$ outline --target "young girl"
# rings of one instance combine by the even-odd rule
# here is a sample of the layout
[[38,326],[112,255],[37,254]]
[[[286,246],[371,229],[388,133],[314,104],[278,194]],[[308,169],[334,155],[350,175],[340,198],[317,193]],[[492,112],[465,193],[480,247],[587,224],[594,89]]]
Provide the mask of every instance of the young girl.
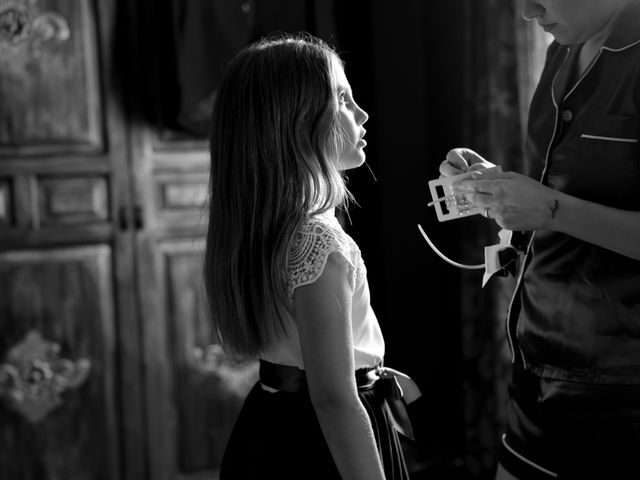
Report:
[[342,229],[333,212],[349,198],[341,172],[364,164],[364,124],[369,117],[355,102],[338,54],[323,42],[306,34],[265,39],[244,49],[228,66],[214,107],[211,130],[210,214],[206,250],[205,277],[211,313],[222,345],[231,354],[260,359],[260,380],[247,397],[230,439],[222,462],[221,479],[408,479],[408,475],[396,429],[410,434],[397,381],[403,383],[406,401],[420,395],[408,377],[381,366],[384,354],[384,342],[376,316],[371,308],[365,267],[357,245]]

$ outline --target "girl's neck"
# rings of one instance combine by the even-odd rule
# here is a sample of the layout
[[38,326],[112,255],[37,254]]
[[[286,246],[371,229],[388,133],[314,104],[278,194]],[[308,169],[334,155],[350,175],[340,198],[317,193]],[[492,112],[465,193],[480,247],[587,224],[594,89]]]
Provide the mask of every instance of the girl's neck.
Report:
[[335,217],[335,207],[333,207],[329,209],[321,214],[320,215],[328,217]]

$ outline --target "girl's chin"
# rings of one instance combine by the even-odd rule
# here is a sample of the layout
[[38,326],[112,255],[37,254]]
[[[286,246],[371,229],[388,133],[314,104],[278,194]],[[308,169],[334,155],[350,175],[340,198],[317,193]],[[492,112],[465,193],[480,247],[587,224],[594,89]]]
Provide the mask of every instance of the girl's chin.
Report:
[[346,159],[341,159],[338,163],[338,169],[342,171],[354,169],[359,167],[363,165],[366,159],[366,155],[362,149],[359,149],[357,154],[353,155]]
[[354,162],[350,162],[343,164],[339,165],[339,170],[341,171],[345,171],[354,169],[358,168],[364,164],[364,159],[360,160],[362,161]]

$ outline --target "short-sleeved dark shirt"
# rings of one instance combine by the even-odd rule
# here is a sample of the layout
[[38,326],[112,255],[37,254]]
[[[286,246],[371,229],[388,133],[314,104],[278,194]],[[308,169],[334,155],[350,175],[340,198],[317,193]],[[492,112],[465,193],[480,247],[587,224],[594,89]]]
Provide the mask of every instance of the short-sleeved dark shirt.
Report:
[[[515,361],[540,377],[589,383],[640,384],[640,262],[559,232],[540,230],[533,233],[522,273],[510,308],[507,330]],[[581,45],[566,47],[555,42],[549,46],[544,70],[530,107],[526,156],[529,174],[549,187],[584,200],[624,210],[640,211],[640,8],[636,5],[622,16],[593,63],[577,80],[574,73]]]

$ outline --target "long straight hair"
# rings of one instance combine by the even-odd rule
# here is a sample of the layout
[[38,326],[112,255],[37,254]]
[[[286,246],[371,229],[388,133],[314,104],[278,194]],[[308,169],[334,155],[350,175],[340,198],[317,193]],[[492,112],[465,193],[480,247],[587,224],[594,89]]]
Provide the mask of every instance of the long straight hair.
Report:
[[228,66],[220,86],[212,115],[210,143],[209,221],[207,235],[204,272],[209,310],[220,341],[226,351],[238,357],[256,357],[284,332],[284,322],[290,305],[287,294],[287,256],[297,231],[308,216],[345,204],[350,197],[336,159],[343,140],[337,116],[335,69],[343,66],[334,49],[315,37],[300,34],[266,38],[242,50]]

